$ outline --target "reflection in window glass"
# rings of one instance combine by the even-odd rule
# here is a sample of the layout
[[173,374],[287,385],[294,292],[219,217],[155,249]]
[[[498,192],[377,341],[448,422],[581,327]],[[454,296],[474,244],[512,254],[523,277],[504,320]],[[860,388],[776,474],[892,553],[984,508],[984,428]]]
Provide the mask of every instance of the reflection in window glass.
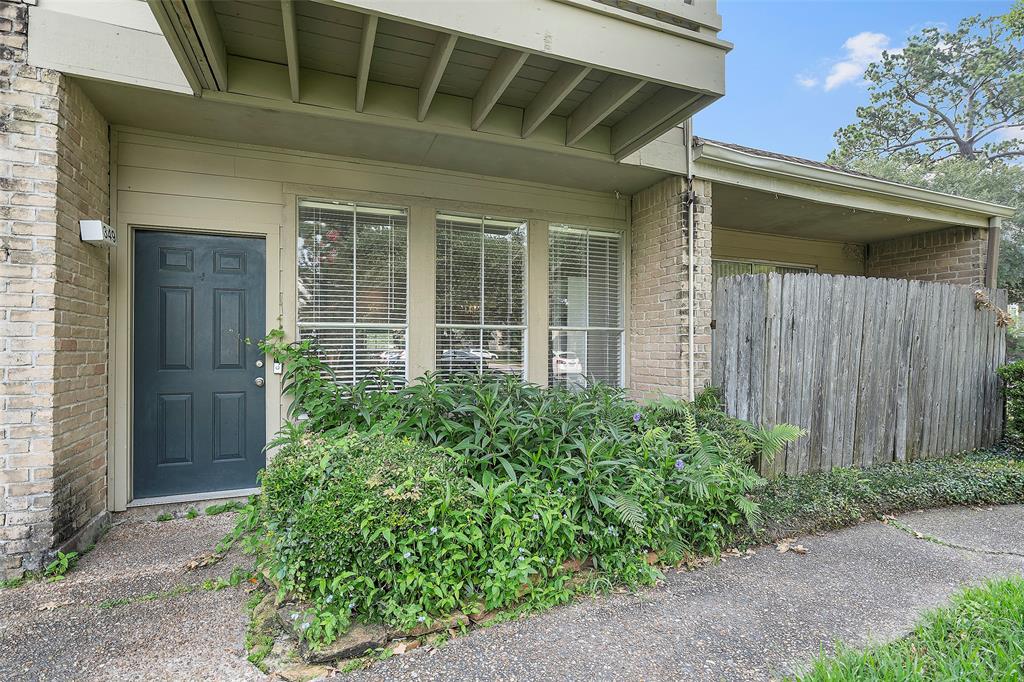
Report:
[[549,230],[549,300],[550,354],[549,385],[582,386],[595,380],[616,386],[622,385],[623,344],[624,340],[623,313],[623,239],[620,233],[573,226],[551,224]]
[[313,339],[338,382],[351,383],[373,378],[382,370],[396,382],[404,382],[406,370],[407,292],[407,211],[401,208],[338,202],[304,200],[299,202],[297,258],[298,280],[298,325],[300,339]]
[[525,268],[527,221],[440,213],[437,217],[436,253],[436,370],[445,376],[462,372],[497,376],[509,374],[523,376],[525,364],[525,333],[526,325]]

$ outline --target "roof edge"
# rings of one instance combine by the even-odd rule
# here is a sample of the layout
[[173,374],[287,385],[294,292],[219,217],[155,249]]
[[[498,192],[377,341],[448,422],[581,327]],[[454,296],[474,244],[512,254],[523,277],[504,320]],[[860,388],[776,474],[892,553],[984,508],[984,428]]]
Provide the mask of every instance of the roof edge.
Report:
[[695,159],[736,166],[769,174],[786,176],[801,181],[895,197],[989,217],[1008,218],[1015,214],[1015,208],[985,201],[967,198],[840,170],[802,164],[795,161],[741,151],[706,139],[695,142]]

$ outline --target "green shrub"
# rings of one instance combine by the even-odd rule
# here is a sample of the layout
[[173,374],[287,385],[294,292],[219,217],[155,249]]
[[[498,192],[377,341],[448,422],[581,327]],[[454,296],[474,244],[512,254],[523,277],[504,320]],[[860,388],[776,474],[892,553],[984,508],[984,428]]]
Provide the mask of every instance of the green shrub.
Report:
[[610,579],[629,584],[650,583],[659,575],[647,560],[653,550],[667,563],[695,554],[718,553],[742,526],[756,523],[759,508],[747,495],[762,481],[750,465],[802,433],[790,426],[765,431],[725,416],[713,391],[693,403],[666,401],[643,407],[626,398],[622,390],[598,384],[579,391],[539,388],[513,377],[497,380],[472,376],[428,377],[401,389],[380,378],[350,386],[336,385],[308,342],[287,345],[275,333],[261,347],[286,366],[285,389],[293,398],[291,422],[274,442],[282,448],[263,474],[263,493],[253,514],[242,514],[238,528],[254,532],[264,569],[282,590],[315,602],[307,635],[313,642],[329,640],[355,617],[407,627],[463,609],[505,607],[524,596],[549,604],[569,597],[560,568],[564,560],[589,558]]
[[757,536],[762,540],[847,526],[861,519],[938,506],[1024,503],[1024,465],[1019,461],[1020,453],[1012,448],[969,453],[958,457],[889,464],[863,469],[839,469],[767,482],[752,495],[760,506],[763,521]]
[[1006,399],[1007,421],[1006,428],[1007,434],[1020,439],[1024,434],[1024,359],[1000,367],[997,371],[1004,383],[1004,391]]
[[315,640],[328,638],[347,625],[353,615],[406,628],[459,609],[502,607],[518,599],[520,589],[535,575],[548,578],[575,550],[575,529],[568,518],[569,498],[554,491],[537,491],[530,485],[516,486],[485,476],[480,483],[464,478],[455,460],[412,440],[374,433],[350,435],[332,439],[312,435],[286,446],[263,474],[261,504],[266,551],[263,566],[284,592],[295,592],[316,603],[317,617],[308,636]]

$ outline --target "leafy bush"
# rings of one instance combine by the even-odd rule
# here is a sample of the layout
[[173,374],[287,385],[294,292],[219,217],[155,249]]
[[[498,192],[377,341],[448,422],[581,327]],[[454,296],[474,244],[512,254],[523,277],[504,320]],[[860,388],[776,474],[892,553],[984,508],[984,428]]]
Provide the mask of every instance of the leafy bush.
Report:
[[1019,450],[1003,448],[970,453],[958,457],[889,464],[863,469],[841,469],[789,478],[780,478],[766,483],[752,495],[761,508],[762,522],[756,537],[762,540],[847,526],[861,519],[938,506],[1024,503],[1024,465]]
[[740,525],[756,523],[759,508],[747,496],[761,481],[750,465],[760,456],[770,456],[801,431],[788,426],[764,431],[725,416],[713,391],[693,403],[666,401],[642,408],[616,389],[598,384],[578,392],[529,386],[516,378],[497,380],[468,376],[444,379],[429,375],[413,385],[399,388],[381,378],[351,386],[337,385],[309,343],[285,344],[278,333],[264,341],[261,348],[286,365],[285,389],[293,398],[291,423],[274,443],[282,447],[263,474],[263,491],[255,517],[243,514],[239,523],[259,538],[262,566],[282,590],[315,602],[315,613],[306,635],[313,641],[328,641],[355,617],[407,627],[460,610],[508,606],[524,595],[550,604],[570,596],[561,566],[568,559],[589,559],[612,579],[632,584],[649,583],[658,575],[647,560],[651,551],[669,563],[689,553],[718,553]]
[[1004,383],[1004,390],[1007,403],[1007,434],[1018,439],[1024,437],[1024,359],[1002,366],[997,370]]

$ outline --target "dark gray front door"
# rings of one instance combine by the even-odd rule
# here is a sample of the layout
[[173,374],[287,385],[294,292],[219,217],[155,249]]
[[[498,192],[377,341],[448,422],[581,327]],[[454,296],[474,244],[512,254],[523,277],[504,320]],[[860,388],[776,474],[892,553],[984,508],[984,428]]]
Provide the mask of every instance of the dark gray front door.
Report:
[[264,368],[256,366],[262,359],[257,346],[244,343],[246,338],[259,339],[265,334],[265,244],[263,239],[138,231],[135,240],[133,468],[133,494],[139,498],[255,487],[257,471],[264,466],[265,422]]

